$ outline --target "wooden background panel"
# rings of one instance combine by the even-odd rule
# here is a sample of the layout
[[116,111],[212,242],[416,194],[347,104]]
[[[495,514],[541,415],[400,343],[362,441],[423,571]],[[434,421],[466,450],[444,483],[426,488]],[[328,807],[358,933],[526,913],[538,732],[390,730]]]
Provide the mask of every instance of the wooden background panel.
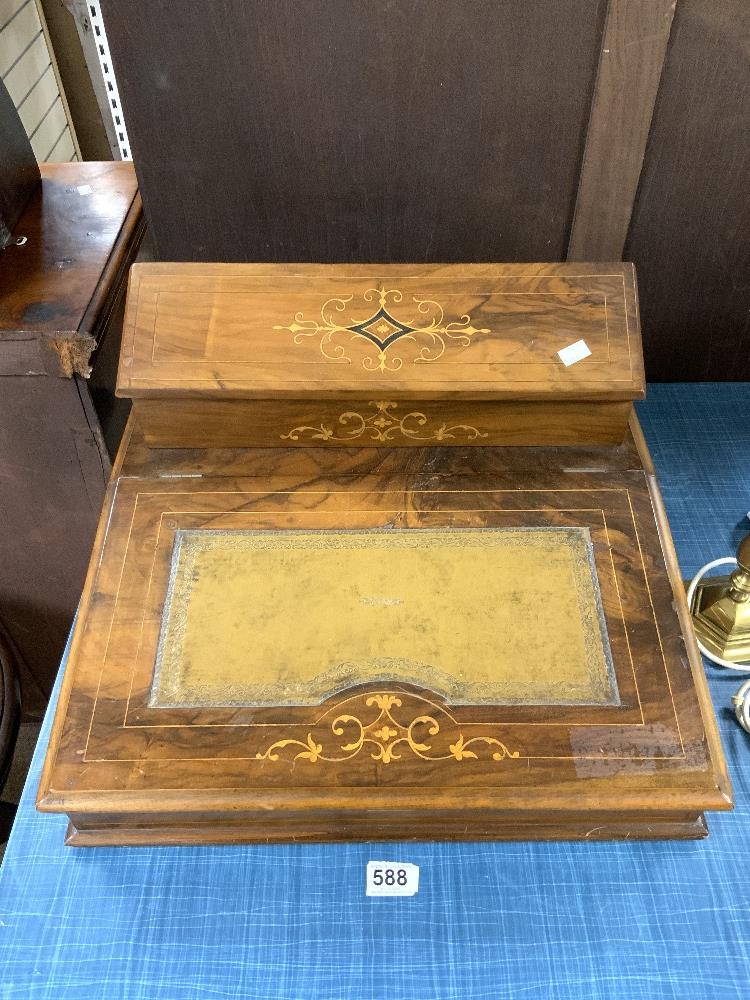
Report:
[[102,5],[146,210],[161,260],[428,261],[555,260],[565,256],[600,45],[605,3],[601,0],[527,0],[523,5],[505,0],[378,0],[227,0],[223,3],[107,0]]
[[650,380],[701,380],[750,379],[750,203],[747,192],[750,169],[750,7],[745,0],[680,0],[676,9],[671,38],[625,256],[637,263],[647,375]]
[[3,526],[0,535],[0,614],[23,657],[22,686],[24,713],[27,718],[41,717],[48,700],[86,574],[86,568],[105,491],[106,474],[74,380],[52,377],[21,378],[4,376],[0,390],[0,453],[3,459],[0,480],[0,508]]
[[1,79],[0,82],[0,158],[0,251],[10,242],[13,230],[24,209],[40,182],[39,170],[28,139],[12,101]]
[[674,12],[675,0],[608,0],[607,16],[575,211],[568,252],[568,260],[614,260],[621,258],[643,162],[649,130]]

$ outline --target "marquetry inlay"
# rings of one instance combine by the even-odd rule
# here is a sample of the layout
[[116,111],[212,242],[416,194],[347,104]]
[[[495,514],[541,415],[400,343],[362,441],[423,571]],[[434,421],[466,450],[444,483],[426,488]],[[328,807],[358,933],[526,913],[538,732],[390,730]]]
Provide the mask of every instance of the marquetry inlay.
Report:
[[[354,339],[367,342],[375,348],[375,356],[367,354],[360,361],[365,371],[395,372],[402,368],[403,358],[388,349],[404,339],[416,342],[420,349],[412,364],[433,362],[442,357],[450,344],[468,348],[475,334],[489,334],[491,329],[474,327],[468,314],[446,322],[444,307],[437,301],[416,295],[405,296],[400,289],[368,288],[358,300],[353,294],[329,298],[321,306],[320,319],[306,318],[302,311],[296,312],[292,324],[273,326],[277,330],[286,330],[294,334],[294,343],[299,344],[304,338],[313,338],[318,342],[321,355],[330,361],[351,362],[346,343]],[[361,310],[376,302],[378,309],[361,319]],[[395,318],[395,311],[401,312],[404,319]]]
[[441,443],[448,441],[469,442],[488,437],[488,434],[469,424],[453,424],[432,419],[419,409],[402,414],[396,412],[399,408],[399,403],[386,401],[372,401],[368,404],[374,412],[363,413],[350,409],[344,410],[335,421],[322,422],[318,425],[299,425],[280,435],[281,440],[339,442],[361,439],[382,443],[405,439],[413,441]]
[[[309,731],[304,739],[288,737],[276,740],[264,751],[257,754],[257,758],[274,762],[281,760],[306,760],[312,763],[335,763],[349,760],[364,752],[369,753],[372,760],[388,764],[401,760],[403,755],[412,756],[424,761],[463,761],[476,760],[482,752],[495,762],[519,758],[519,751],[512,751],[499,739],[486,735],[465,736],[460,731],[452,743],[441,734],[441,716],[455,725],[456,720],[447,710],[427,700],[401,694],[381,692],[344,703],[346,710],[333,718],[323,739]],[[404,709],[405,703],[416,702],[416,708]]]

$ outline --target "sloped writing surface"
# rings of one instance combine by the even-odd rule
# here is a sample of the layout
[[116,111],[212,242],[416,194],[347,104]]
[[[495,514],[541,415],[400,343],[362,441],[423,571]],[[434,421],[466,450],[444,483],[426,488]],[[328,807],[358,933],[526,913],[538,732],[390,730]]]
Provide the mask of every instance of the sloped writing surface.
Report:
[[453,704],[615,705],[619,702],[588,528],[550,528],[410,529],[287,531],[180,530],[176,534],[150,704],[154,707],[314,705],[351,686],[377,682],[401,682],[432,690]]

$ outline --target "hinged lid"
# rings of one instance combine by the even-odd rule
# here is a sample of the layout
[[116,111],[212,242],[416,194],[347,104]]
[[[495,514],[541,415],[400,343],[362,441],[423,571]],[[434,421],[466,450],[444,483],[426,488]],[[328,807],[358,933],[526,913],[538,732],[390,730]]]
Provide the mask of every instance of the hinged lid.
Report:
[[[383,392],[390,398],[553,399],[626,400],[643,397],[644,379],[634,270],[632,264],[368,265],[152,263],[132,267],[117,392],[126,396],[201,396],[231,398],[368,397]],[[583,340],[585,357],[566,366],[557,353]]]

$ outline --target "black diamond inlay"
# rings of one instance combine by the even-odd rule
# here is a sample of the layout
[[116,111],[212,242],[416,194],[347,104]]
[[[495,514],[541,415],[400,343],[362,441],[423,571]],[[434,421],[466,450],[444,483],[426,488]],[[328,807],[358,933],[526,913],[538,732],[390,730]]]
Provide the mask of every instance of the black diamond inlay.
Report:
[[385,308],[381,307],[373,316],[359,324],[347,328],[360,334],[372,342],[382,350],[386,349],[389,345],[407,334],[414,332],[414,329],[400,322],[390,315]]

